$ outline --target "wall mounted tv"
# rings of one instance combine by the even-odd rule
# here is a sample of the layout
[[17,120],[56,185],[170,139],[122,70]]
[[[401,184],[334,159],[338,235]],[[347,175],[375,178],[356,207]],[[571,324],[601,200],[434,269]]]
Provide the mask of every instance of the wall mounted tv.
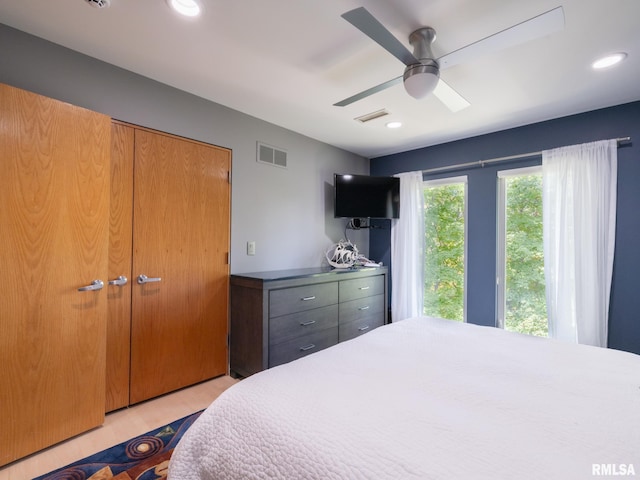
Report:
[[334,193],[335,217],[358,218],[399,218],[400,210],[400,190],[399,177],[381,177],[362,175],[354,175],[334,174]]

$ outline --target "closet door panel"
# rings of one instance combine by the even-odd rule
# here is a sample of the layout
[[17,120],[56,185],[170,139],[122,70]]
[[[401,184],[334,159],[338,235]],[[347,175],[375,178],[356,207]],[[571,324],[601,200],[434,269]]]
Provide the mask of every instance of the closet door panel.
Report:
[[113,122],[112,127],[110,202],[109,253],[108,279],[112,282],[122,276],[126,277],[126,283],[120,282],[106,286],[108,303],[107,338],[106,401],[106,412],[127,406],[129,402],[130,340],[131,324],[131,287],[132,223],[134,145],[134,127]]
[[230,151],[154,132],[136,129],[135,140],[133,258],[133,282],[140,274],[160,281],[142,284],[134,283],[132,289],[131,385],[130,402],[134,403],[226,373],[227,369],[227,334],[229,269],[228,264],[230,193],[228,174],[230,167]]
[[105,342],[107,305],[105,290],[77,291],[97,278],[106,282],[108,248],[110,119],[106,116],[5,85],[0,85],[0,224],[2,243],[0,250],[1,332],[0,337],[0,414],[3,430],[0,436],[0,466],[101,424],[104,418],[105,392]]

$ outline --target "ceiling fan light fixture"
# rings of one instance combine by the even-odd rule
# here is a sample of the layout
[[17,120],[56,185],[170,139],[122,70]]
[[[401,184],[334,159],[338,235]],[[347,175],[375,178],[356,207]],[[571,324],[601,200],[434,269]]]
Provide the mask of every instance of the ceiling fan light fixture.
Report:
[[405,89],[410,96],[417,99],[423,98],[431,93],[435,88],[439,80],[439,69],[437,65],[429,64],[417,64],[408,66],[405,71],[403,77]]

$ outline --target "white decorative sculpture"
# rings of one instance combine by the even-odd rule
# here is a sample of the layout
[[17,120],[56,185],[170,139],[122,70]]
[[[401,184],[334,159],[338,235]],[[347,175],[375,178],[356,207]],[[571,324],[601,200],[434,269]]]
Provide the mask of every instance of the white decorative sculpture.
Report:
[[348,241],[341,240],[327,251],[325,255],[328,262],[333,268],[351,268],[360,258],[360,256],[356,245]]

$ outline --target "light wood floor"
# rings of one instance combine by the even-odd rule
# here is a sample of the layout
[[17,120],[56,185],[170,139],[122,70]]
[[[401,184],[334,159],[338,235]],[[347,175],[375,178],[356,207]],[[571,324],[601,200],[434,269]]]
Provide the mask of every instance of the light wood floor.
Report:
[[228,376],[223,376],[131,407],[107,414],[103,426],[85,433],[4,467],[0,468],[0,480],[28,480],[56,469],[144,433],[205,408],[225,390],[237,381]]

